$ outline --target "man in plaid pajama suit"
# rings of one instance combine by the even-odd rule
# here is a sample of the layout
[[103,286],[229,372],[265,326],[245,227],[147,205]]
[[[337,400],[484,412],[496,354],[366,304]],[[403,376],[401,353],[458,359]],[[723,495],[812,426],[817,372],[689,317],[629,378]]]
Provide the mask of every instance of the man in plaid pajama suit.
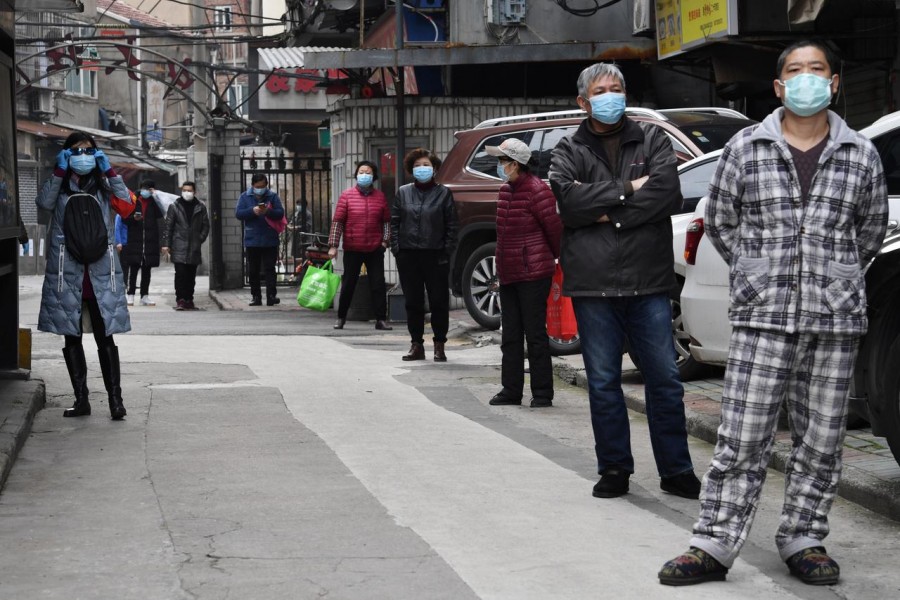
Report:
[[765,477],[781,404],[787,402],[793,446],[786,468],[785,500],[775,542],[791,573],[807,584],[827,585],[838,582],[839,568],[821,544],[829,531],[828,516],[840,478],[842,449],[847,417],[849,385],[858,343],[867,326],[863,268],[877,253],[884,236],[887,218],[887,195],[881,161],[873,145],[827,108],[838,87],[839,58],[823,43],[807,40],[788,47],[779,57],[774,92],[784,105],[759,124],[741,131],[726,145],[712,181],[705,221],[707,236],[730,266],[730,321],[733,326],[716,449],[700,495],[701,507],[689,551],[664,565],[658,576],[663,585],[686,585],[724,579],[747,537]]

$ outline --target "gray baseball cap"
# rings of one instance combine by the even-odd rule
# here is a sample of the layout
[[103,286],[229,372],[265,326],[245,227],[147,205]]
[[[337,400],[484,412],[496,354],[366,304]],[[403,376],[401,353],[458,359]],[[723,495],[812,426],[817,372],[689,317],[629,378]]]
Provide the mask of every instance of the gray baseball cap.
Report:
[[528,164],[532,157],[532,152],[528,145],[516,138],[510,138],[505,140],[498,146],[486,146],[485,150],[490,156],[507,157],[524,165]]

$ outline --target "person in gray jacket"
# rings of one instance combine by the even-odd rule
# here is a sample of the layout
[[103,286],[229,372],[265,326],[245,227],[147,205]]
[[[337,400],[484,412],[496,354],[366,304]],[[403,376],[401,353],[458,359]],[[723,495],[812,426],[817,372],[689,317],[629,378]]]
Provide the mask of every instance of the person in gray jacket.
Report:
[[195,183],[187,180],[181,187],[181,196],[169,206],[166,216],[166,224],[163,234],[162,254],[170,256],[175,268],[174,284],[176,295],[176,303],[175,310],[197,310],[193,302],[197,268],[202,262],[201,248],[208,236],[210,229],[210,222],[206,205],[195,197]]
[[578,77],[578,104],[589,116],[572,135],[562,139],[553,152],[549,178],[558,203],[563,226],[560,262],[564,275],[563,294],[572,297],[589,385],[589,399],[600,481],[592,488],[594,497],[611,498],[627,494],[634,463],[630,445],[629,422],[621,382],[622,352],[626,342],[637,357],[644,380],[649,427],[661,490],[684,497],[697,498],[700,487],[688,449],[682,385],[677,370],[671,331],[670,291],[676,286],[670,217],[682,203],[675,154],[666,133],[654,125],[640,125],[625,116],[625,80],[616,65],[601,63],[586,68]]
[[781,406],[786,403],[793,445],[785,469],[784,501],[775,543],[790,573],[808,585],[836,585],[841,569],[822,544],[829,531],[828,515],[840,480],[850,385],[860,337],[866,333],[868,323],[864,270],[882,246],[888,218],[888,194],[882,164],[875,146],[828,109],[839,88],[840,60],[829,46],[819,41],[801,41],[787,47],[777,60],[774,93],[784,104],[759,124],[742,130],[726,144],[711,183],[705,219],[707,237],[730,267],[730,321],[732,329],[716,447],[703,487],[699,515],[687,552],[666,563],[657,576],[663,585],[685,585],[724,580],[747,539],[765,478]]
[[[123,199],[131,196],[121,177],[116,174],[109,161],[90,135],[75,131],[66,140],[56,159],[56,166],[51,177],[44,184],[36,199],[37,206],[52,214],[47,237],[48,241],[47,260],[38,324],[38,330],[63,335],[65,339],[64,355],[75,398],[74,405],[63,413],[66,418],[91,415],[85,355],[82,344],[83,324],[89,324],[98,348],[99,359],[112,419],[120,420],[127,414],[121,395],[119,354],[113,338],[114,334],[127,332],[131,329],[125,296],[125,289],[121,267],[114,248],[114,233],[111,227],[111,194]],[[107,235],[107,250],[100,258],[88,264],[78,262],[69,248],[65,223],[67,203],[74,194],[90,194],[98,203]],[[83,320],[85,310],[89,318]]]
[[411,348],[402,361],[425,360],[424,339],[425,297],[427,291],[434,344],[434,362],[446,362],[445,345],[449,328],[449,261],[456,246],[458,222],[452,191],[433,180],[442,161],[430,151],[419,147],[409,152],[404,159],[405,170],[415,178],[415,182],[401,186],[390,207],[391,250],[396,259],[401,284],[405,297],[408,330],[411,338]]

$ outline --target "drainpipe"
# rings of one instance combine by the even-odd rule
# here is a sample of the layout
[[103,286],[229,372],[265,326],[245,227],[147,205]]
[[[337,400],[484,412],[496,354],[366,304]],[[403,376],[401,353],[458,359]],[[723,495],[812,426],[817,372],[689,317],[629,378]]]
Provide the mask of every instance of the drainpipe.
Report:
[[250,0],[250,14],[257,18],[250,17],[248,20],[251,26],[249,30],[252,36],[259,36],[264,34],[264,29],[260,26],[263,22],[262,15],[262,0]]
[[[144,149],[145,139],[143,105],[144,98],[143,91],[143,78],[139,76],[135,82],[136,96],[136,115],[137,127],[139,138],[139,146]],[[139,63],[141,60],[141,53],[140,49],[141,41],[140,35],[135,35],[135,57]]]

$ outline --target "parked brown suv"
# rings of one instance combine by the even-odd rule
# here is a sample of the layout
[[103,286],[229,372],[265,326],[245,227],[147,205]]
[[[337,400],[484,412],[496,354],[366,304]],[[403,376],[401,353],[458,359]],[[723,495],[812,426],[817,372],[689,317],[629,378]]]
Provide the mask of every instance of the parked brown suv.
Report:
[[[574,132],[586,115],[579,109],[500,118],[484,121],[472,129],[456,133],[457,142],[442,164],[436,180],[453,190],[460,222],[459,243],[451,262],[451,285],[454,295],[462,297],[472,318],[484,328],[499,329],[501,311],[494,259],[496,244],[496,203],[501,182],[496,173],[496,158],[485,153],[485,146],[495,146],[511,136],[520,139],[531,147],[537,166],[534,172],[547,181],[552,151],[560,139]],[[660,110],[628,107],[625,114],[636,121],[652,123],[660,127],[669,135],[680,163],[721,147],[739,130],[754,123],[739,112],[723,108],[703,108]],[[552,350],[557,354],[578,352],[580,345],[576,339],[567,341],[550,339]]]

